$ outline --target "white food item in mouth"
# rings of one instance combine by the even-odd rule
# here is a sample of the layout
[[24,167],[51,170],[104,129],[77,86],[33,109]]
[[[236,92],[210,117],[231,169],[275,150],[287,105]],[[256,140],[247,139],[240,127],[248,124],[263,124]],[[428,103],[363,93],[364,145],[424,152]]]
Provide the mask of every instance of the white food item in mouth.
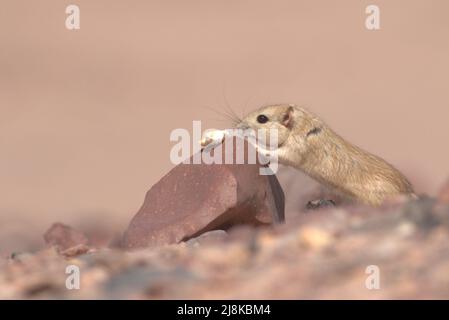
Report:
[[211,129],[206,131],[203,135],[202,140],[201,138],[200,143],[203,148],[206,147],[211,148],[216,146],[222,143],[224,139],[227,134],[226,130]]

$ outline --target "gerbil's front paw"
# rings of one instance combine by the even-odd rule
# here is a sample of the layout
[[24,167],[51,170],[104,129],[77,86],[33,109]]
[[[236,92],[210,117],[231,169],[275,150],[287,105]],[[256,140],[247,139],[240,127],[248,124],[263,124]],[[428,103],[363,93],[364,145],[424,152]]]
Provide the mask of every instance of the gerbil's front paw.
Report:
[[256,144],[255,147],[256,151],[261,155],[271,161],[271,159],[278,159],[279,156],[278,151],[277,149],[273,150],[267,149],[266,147]]

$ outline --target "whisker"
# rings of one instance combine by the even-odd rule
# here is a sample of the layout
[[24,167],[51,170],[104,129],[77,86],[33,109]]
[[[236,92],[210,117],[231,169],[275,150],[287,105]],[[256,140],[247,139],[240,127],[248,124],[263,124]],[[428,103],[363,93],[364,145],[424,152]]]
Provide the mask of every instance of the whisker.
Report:
[[242,108],[241,112],[244,114],[246,114],[246,110],[248,106],[248,104],[251,99],[252,98],[248,98],[245,103],[243,107]]
[[232,123],[234,126],[241,122],[241,119],[234,114],[230,113],[226,111],[223,112],[227,115],[227,116],[230,120],[231,118]]
[[[226,118],[221,120],[221,121],[225,122],[225,121],[229,123],[230,121],[231,126],[235,126],[236,124],[236,118],[231,115],[223,111],[221,111],[211,107],[204,106],[203,108],[205,108],[212,111],[217,114],[224,118]],[[238,120],[237,123],[239,122]]]
[[224,88],[222,92],[222,93],[225,104],[230,116],[232,116],[234,119],[234,126],[241,122],[242,120],[232,108],[230,105],[225,93]]

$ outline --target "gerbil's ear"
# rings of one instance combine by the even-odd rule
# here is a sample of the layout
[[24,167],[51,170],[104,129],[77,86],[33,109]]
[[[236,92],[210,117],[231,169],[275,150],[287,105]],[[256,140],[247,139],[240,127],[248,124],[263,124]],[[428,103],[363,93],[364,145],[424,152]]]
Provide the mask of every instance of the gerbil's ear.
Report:
[[293,116],[294,108],[291,106],[289,106],[287,110],[283,116],[281,124],[282,123],[285,127],[290,128],[293,126]]

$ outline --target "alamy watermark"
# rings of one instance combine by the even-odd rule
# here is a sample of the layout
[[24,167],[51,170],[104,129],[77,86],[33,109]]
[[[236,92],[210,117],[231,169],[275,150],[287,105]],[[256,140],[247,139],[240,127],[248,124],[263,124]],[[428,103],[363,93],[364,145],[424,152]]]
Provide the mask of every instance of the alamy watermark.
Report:
[[[244,129],[208,130],[202,136],[201,121],[193,121],[192,125],[193,129],[192,134],[186,129],[182,128],[174,129],[170,135],[170,141],[175,143],[170,152],[170,159],[172,163],[176,165],[181,163],[188,164],[258,164],[262,165],[259,170],[260,175],[271,175],[276,173],[278,169],[278,129]],[[221,146],[223,140],[230,137],[236,137],[240,139],[227,139],[223,149]],[[246,145],[244,141],[248,142]]]
[[365,21],[365,25],[366,29],[371,30],[379,30],[380,28],[380,8],[376,5],[368,5],[365,9],[365,13],[368,14]]
[[68,274],[65,284],[66,285],[66,289],[71,290],[79,290],[80,288],[80,270],[78,266],[74,265],[68,265],[65,270],[65,273]]
[[69,15],[67,16],[65,21],[65,25],[68,30],[79,30],[80,28],[80,8],[76,5],[67,5],[65,12]]
[[376,265],[368,265],[365,270],[365,274],[369,274],[368,275],[365,281],[365,287],[369,290],[379,290],[380,288],[380,268]]

